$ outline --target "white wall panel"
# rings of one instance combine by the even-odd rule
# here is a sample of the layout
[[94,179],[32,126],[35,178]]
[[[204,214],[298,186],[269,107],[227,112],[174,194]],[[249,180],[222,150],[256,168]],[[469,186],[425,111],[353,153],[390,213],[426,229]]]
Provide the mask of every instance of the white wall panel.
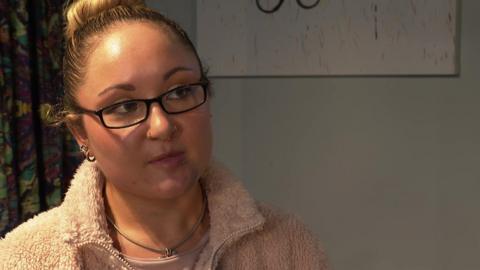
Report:
[[[456,74],[457,53],[455,49],[456,23],[456,0],[438,0],[434,1],[422,0],[345,0],[341,1],[321,0],[318,5],[311,9],[300,8],[296,0],[285,0],[277,12],[270,14],[263,13],[257,8],[256,1],[265,8],[272,7],[283,0],[202,0],[197,3],[197,37],[200,54],[211,68],[211,76],[239,76],[344,75],[363,75]],[[314,0],[301,0],[306,4],[312,4]]]

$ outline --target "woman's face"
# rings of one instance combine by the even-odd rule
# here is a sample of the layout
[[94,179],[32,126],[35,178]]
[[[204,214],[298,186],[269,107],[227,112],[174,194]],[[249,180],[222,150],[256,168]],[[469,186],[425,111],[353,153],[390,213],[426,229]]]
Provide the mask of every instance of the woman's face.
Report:
[[[185,113],[170,115],[166,114],[156,102],[151,105],[148,120],[130,127],[118,129],[109,129],[103,126],[99,118],[93,114],[83,114],[84,135],[75,131],[78,142],[87,145],[108,182],[123,192],[144,198],[157,199],[175,198],[183,194],[192,187],[205,170],[211,158],[212,139],[209,106],[208,101],[201,106]],[[156,26],[143,22],[121,23],[101,37],[93,52],[89,55],[84,82],[77,92],[77,101],[82,108],[93,110],[98,110],[114,103],[131,99],[146,99],[156,97],[177,86],[198,82],[201,77],[200,67],[193,53],[186,47]]]

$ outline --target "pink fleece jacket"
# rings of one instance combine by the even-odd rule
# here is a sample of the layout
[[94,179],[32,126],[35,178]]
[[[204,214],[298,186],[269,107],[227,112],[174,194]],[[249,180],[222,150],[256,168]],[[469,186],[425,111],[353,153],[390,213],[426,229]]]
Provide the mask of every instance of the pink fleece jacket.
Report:
[[[322,270],[327,269],[326,256],[311,233],[296,218],[279,212],[257,203],[251,198],[241,183],[233,178],[228,171],[215,164],[202,179],[207,194],[210,220],[210,239],[195,265],[195,269],[273,269],[277,270],[288,269],[309,269]],[[104,179],[94,163],[84,162],[77,171],[64,201],[60,206],[38,215],[19,226],[0,241],[0,269],[133,269],[112,245],[112,240],[107,232],[107,223],[105,218],[102,191]]]

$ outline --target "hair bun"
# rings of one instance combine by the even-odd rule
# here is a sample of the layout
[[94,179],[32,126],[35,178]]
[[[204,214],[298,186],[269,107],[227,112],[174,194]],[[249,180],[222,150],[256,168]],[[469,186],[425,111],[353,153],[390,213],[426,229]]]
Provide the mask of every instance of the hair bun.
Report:
[[144,0],[73,0],[66,8],[65,12],[66,26],[65,30],[65,34],[68,39],[72,38],[76,30],[80,28],[86,21],[98,15],[104,11],[121,5],[126,6],[145,6]]

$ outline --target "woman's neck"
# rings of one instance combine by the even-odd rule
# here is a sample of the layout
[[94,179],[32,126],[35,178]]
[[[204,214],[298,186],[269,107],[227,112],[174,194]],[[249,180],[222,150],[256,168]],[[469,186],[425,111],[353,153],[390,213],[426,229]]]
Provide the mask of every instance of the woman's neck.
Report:
[[[105,189],[105,201],[106,213],[123,233],[131,239],[141,243],[150,247],[159,248],[170,248],[176,245],[183,240],[190,232],[202,215],[202,207],[204,203],[203,192],[201,186],[198,182],[184,194],[178,198],[170,199],[162,199],[154,200],[142,198],[125,192],[121,192],[107,181]],[[159,254],[140,247],[134,244],[114,230],[111,230],[110,233],[118,249],[125,254],[135,257],[158,257]],[[193,247],[202,237],[208,228],[208,222],[205,215],[204,220],[189,240],[179,247],[177,251],[188,250]]]

